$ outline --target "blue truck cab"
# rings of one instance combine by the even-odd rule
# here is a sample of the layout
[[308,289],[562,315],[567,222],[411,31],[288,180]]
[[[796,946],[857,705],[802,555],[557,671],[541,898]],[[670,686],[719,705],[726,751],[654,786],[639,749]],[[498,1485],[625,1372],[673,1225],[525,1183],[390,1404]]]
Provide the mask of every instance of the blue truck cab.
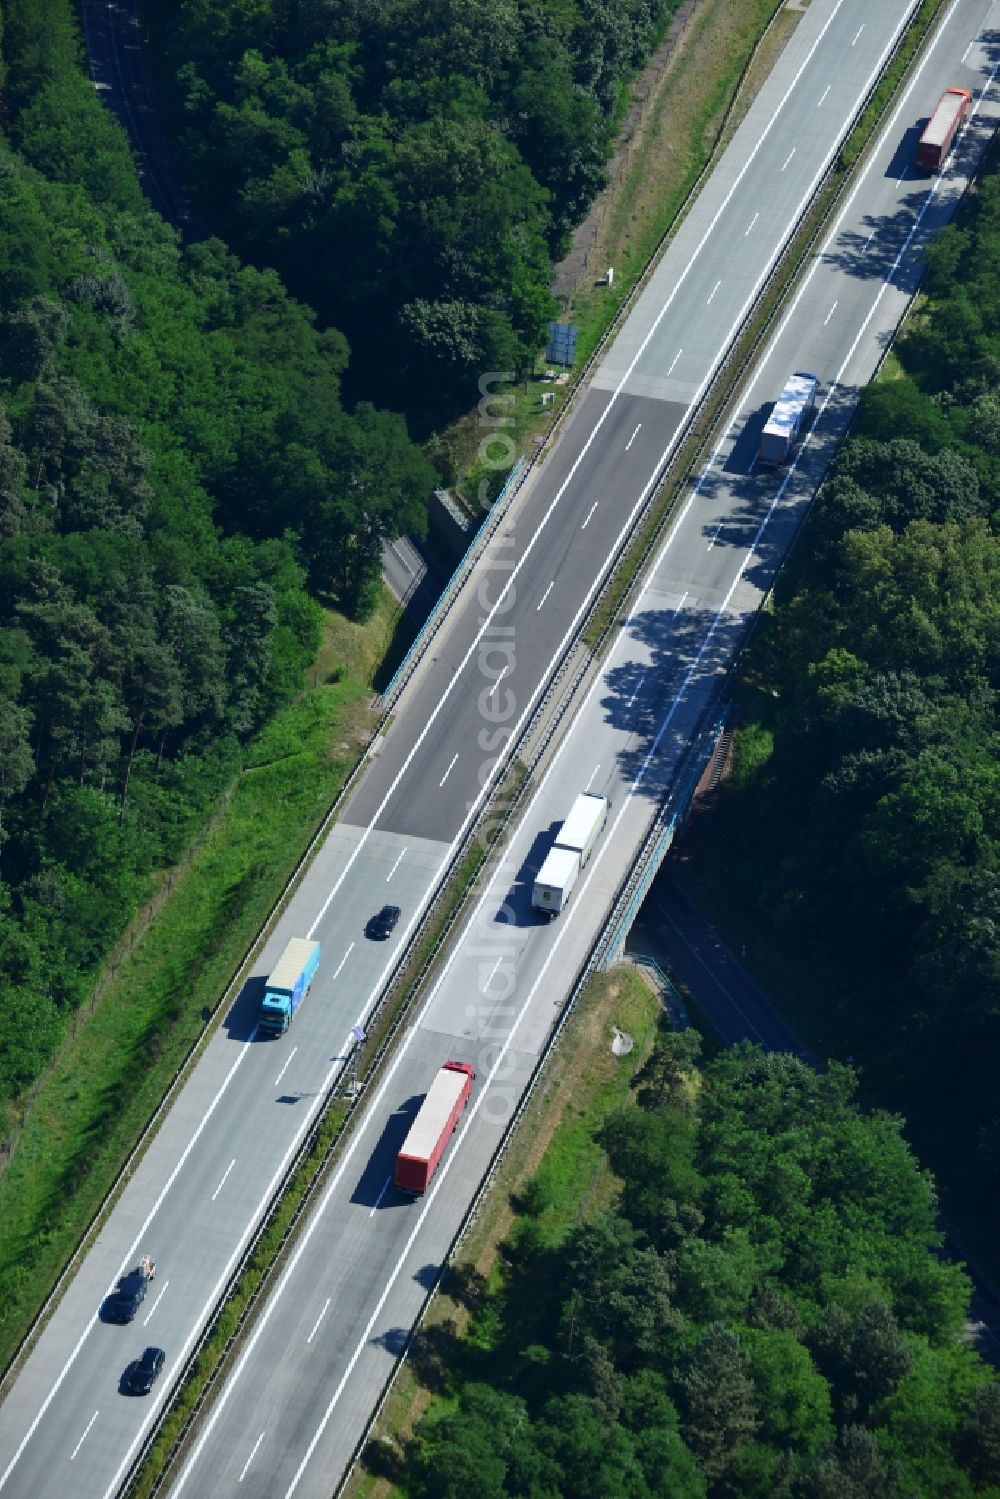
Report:
[[295,937],[289,942],[268,979],[258,1018],[258,1029],[262,1034],[280,1035],[286,1032],[299,1005],[308,992],[319,966],[320,946],[318,942]]

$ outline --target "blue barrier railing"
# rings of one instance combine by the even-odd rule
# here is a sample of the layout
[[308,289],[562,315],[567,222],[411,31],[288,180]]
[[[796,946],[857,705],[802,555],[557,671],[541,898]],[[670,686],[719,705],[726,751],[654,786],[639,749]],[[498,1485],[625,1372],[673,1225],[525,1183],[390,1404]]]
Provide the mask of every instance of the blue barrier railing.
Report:
[[635,965],[651,971],[656,988],[660,991],[660,996],[670,1018],[672,1028],[676,1030],[688,1029],[691,1023],[684,1001],[678,989],[653,956],[633,949],[629,954],[629,961]]
[[700,746],[677,790],[669,796],[666,805],[671,807],[669,820],[654,842],[642,849],[635,867],[641,867],[641,872],[629,896],[623,912],[606,947],[605,966],[610,966],[619,957],[634,919],[689,807],[700,779],[710,761],[730,711],[728,704],[715,714],[710,727],[699,736]]

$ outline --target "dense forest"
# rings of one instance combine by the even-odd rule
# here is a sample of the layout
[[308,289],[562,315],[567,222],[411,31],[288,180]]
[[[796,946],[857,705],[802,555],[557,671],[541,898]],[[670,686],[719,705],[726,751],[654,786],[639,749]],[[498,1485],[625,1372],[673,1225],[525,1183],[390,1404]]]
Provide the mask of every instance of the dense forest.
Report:
[[426,428],[472,403],[476,377],[488,370],[519,370],[532,363],[554,309],[549,290],[551,260],[603,181],[603,167],[625,83],[643,61],[678,0],[441,0],[429,6],[418,0],[253,0],[183,0],[153,23],[162,34],[172,106],[188,179],[196,186],[205,219],[247,258],[278,267],[288,285],[352,342],[351,387],[408,411]]
[[433,474],[399,417],[363,405],[348,414],[338,395],[348,350],[339,332],[317,330],[313,314],[288,297],[274,271],[246,268],[216,239],[184,251],[141,195],[127,143],[83,72],[72,0],[3,0],[0,234],[0,976],[0,1102],[32,1080],[54,1052],[70,1013],[90,990],[97,965],[143,898],[151,871],[177,858],[237,767],[241,744],[298,687],[319,640],[322,599],[363,614],[379,581],[381,536],[422,527]]
[[896,348],[903,371],[866,391],[852,432],[819,495],[793,565],[779,581],[774,611],[764,619],[748,673],[766,707],[743,731],[743,759],[750,767],[725,791],[715,821],[727,888],[739,887],[762,948],[773,943],[791,956],[794,972],[809,974],[800,1003],[830,1048],[858,1060],[869,1095],[905,1112],[922,1158],[931,1162],[945,1192],[957,1188],[965,1203],[947,1209],[995,1246],[1000,1230],[1000,857],[1000,283],[1000,175],[995,161],[963,209],[961,224],[944,229],[928,249],[925,302]]
[[851,1070],[836,1064],[820,1075],[797,1059],[744,1048],[693,1070],[698,1037],[664,1035],[640,1078],[637,1106],[614,1114],[602,1137],[620,1187],[613,1206],[560,1234],[546,1231],[546,1204],[554,1185],[543,1170],[526,1188],[499,1279],[467,1293],[473,1310],[470,1334],[443,1359],[447,1399],[419,1424],[402,1469],[402,1484],[413,1499],[503,1499],[559,1499],[913,1499],[1000,1494],[1000,1382],[961,1338],[968,1285],[961,1270],[936,1258],[935,1194],[904,1143],[898,1119],[859,1110]]

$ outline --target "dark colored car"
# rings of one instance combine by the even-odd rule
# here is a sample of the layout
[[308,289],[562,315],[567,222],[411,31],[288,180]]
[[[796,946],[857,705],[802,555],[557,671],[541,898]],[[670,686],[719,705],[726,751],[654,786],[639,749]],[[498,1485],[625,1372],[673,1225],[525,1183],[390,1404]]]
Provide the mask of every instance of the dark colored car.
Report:
[[164,1364],[165,1354],[163,1350],[155,1347],[147,1347],[139,1360],[138,1359],[128,1370],[126,1382],[128,1390],[133,1394],[144,1395],[149,1393]]
[[145,1298],[147,1282],[145,1275],[136,1269],[123,1277],[116,1290],[108,1299],[105,1305],[105,1314],[109,1320],[123,1324],[132,1322]]
[[378,940],[385,940],[391,935],[400,917],[401,911],[398,906],[386,904],[369,922],[366,930],[369,937]]

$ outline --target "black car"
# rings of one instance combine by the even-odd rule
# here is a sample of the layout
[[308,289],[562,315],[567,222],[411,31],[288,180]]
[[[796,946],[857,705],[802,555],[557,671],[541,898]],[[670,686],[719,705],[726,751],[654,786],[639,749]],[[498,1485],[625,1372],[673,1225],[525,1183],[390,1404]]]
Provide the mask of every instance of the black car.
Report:
[[136,1315],[146,1295],[147,1278],[141,1271],[135,1270],[123,1277],[116,1290],[108,1299],[105,1305],[105,1314],[109,1320],[123,1324],[131,1322]]
[[400,917],[401,911],[398,906],[386,904],[369,922],[366,930],[369,937],[378,940],[385,940],[391,935]]
[[133,1394],[144,1395],[149,1393],[164,1364],[165,1354],[163,1350],[156,1347],[148,1347],[137,1361],[128,1370],[126,1382],[128,1390]]

